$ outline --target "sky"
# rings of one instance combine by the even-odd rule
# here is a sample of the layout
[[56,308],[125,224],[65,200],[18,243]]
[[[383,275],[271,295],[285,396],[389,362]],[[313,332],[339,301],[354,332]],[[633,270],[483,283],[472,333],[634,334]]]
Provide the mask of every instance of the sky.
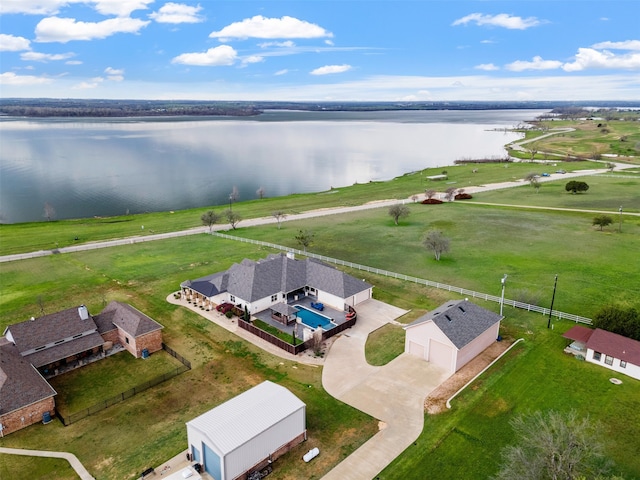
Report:
[[267,0],[263,1],[235,0],[0,0],[0,98],[20,97],[194,100],[331,101],[538,101],[640,100],[640,0],[473,0]]

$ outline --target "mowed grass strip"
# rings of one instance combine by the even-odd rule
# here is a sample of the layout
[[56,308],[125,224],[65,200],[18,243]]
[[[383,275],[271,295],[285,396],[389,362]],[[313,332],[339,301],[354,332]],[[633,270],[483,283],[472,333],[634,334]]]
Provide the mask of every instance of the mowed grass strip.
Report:
[[405,331],[401,326],[393,324],[387,324],[370,333],[367,339],[365,347],[365,354],[367,362],[372,365],[377,366],[385,365],[402,353],[404,351],[405,339]]
[[164,351],[155,352],[146,359],[136,358],[127,351],[123,351],[83,367],[52,378],[49,382],[58,394],[56,398],[56,408],[65,416],[76,413],[112,398],[164,375],[173,373],[182,366],[180,362]]

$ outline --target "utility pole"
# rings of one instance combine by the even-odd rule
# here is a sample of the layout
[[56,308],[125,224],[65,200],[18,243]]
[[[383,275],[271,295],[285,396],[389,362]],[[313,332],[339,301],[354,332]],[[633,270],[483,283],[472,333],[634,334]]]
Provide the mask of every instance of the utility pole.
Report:
[[558,276],[556,273],[555,277],[554,286],[551,304],[549,315],[547,328],[550,328],[552,315],[553,307],[555,297],[557,282]]
[[501,300],[500,305],[500,315],[502,318],[503,314],[503,308],[504,302],[505,288],[506,284],[507,274],[504,274],[504,276],[501,280],[502,288]]
[[232,211],[232,206],[233,194],[229,194],[229,210]]

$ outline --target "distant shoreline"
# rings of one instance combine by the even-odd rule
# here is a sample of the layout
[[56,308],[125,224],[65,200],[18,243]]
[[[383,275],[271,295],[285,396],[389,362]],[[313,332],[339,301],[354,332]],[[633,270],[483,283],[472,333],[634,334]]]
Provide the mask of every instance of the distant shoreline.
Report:
[[640,101],[593,101],[585,102],[529,101],[495,102],[343,102],[276,102],[254,101],[176,101],[148,100],[54,99],[36,99],[10,98],[0,100],[0,116],[10,117],[44,118],[58,117],[63,118],[129,118],[152,117],[209,117],[220,116],[243,117],[261,115],[266,110],[346,112],[405,111],[470,110],[512,110],[539,109],[552,110],[558,108],[576,107],[581,108],[640,108]]

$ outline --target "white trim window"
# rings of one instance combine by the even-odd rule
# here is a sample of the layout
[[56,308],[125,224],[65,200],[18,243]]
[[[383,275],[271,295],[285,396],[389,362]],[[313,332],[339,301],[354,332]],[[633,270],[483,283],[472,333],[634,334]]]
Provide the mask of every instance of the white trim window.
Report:
[[236,299],[234,295],[230,295],[230,301],[231,303],[235,303],[236,301]]
[[601,354],[600,352],[594,351],[593,356],[593,360],[596,361],[600,361],[601,359]]
[[271,294],[271,301],[273,302],[277,302],[278,298],[278,295],[277,294],[273,294],[272,296]]
[[623,360],[620,360],[620,367],[622,368],[626,368],[627,364],[627,362]]
[[611,366],[613,365],[613,357],[608,355],[605,355],[605,364]]

